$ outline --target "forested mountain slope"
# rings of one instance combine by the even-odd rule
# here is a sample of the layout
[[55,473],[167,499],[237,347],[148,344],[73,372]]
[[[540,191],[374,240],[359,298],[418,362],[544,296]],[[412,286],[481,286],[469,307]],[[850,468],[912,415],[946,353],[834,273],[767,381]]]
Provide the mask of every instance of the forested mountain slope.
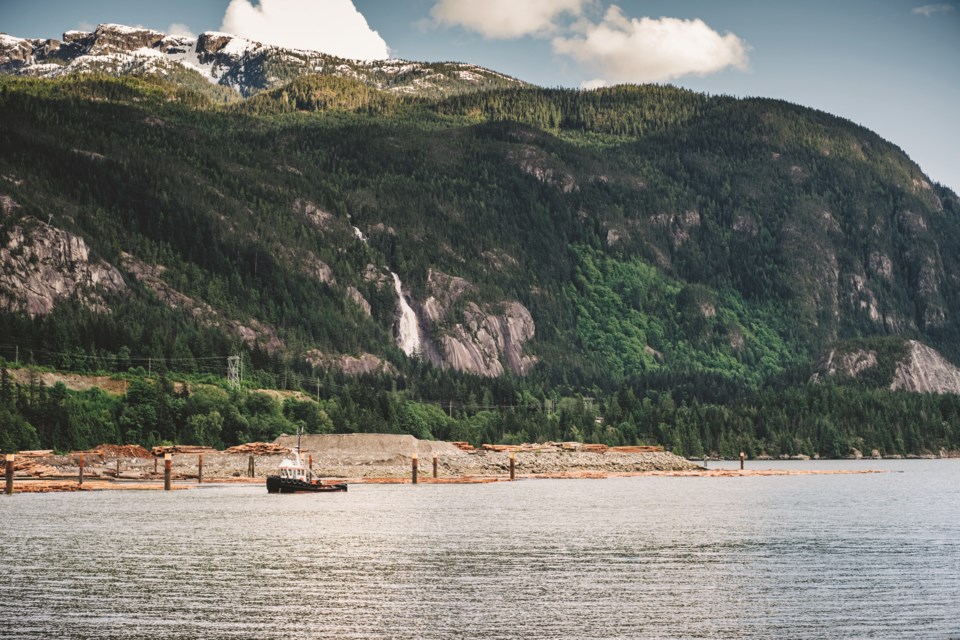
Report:
[[[750,447],[797,449],[801,427],[789,413],[772,430],[761,412],[789,404],[778,394],[833,394],[831,387],[805,391],[815,363],[836,341],[875,336],[910,337],[957,359],[959,228],[957,195],[931,182],[900,149],[849,121],[779,101],[705,96],[666,86],[618,87],[589,92],[512,87],[438,98],[381,91],[355,78],[311,76],[226,106],[172,79],[83,77],[48,80],[0,77],[0,165],[4,274],[0,279],[3,343],[34,352],[35,361],[65,367],[124,371],[133,354],[172,371],[195,372],[240,350],[261,381],[305,387],[324,375],[333,396],[354,384],[335,371],[377,375],[369,383],[407,398],[462,406],[545,407],[572,393],[618,401],[576,409],[589,422],[501,415],[489,435],[564,436],[571,429],[618,441],[656,439],[682,450],[743,446],[736,438],[749,433]],[[951,419],[940,412],[947,429],[890,445],[892,451],[956,445]],[[735,403],[713,422],[678,417],[694,403]],[[830,447],[842,451],[859,418],[847,417],[830,431]],[[54,286],[23,286],[33,278]],[[865,392],[841,385],[840,394]]]

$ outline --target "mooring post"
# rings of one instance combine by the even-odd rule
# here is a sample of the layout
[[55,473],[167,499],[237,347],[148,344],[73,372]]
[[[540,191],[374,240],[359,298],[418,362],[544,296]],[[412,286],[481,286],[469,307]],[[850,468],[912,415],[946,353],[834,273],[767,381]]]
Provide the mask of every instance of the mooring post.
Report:
[[739,456],[740,464],[740,469],[743,470],[744,468],[745,454],[744,452],[740,452]]
[[515,458],[516,454],[513,450],[509,454],[509,462],[510,480],[513,481],[515,480]]
[[253,478],[255,477],[255,466],[254,457],[252,454],[248,459],[248,477]]
[[172,454],[166,452],[164,455],[164,491],[171,491]]
[[158,473],[158,458],[155,454],[154,457],[154,468],[153,473],[156,474]]
[[15,455],[13,454],[6,454],[5,459],[6,464],[5,467],[5,493],[8,495],[13,495],[13,489],[14,465]]
[[198,453],[198,484],[202,483],[203,471],[203,455]]
[[418,454],[414,453],[412,457],[412,484],[418,484]]
[[84,455],[81,453],[78,460],[79,466],[79,470],[78,485],[82,486],[83,482],[84,470]]
[[434,479],[438,478],[438,456],[437,452],[433,452],[432,460],[433,466],[433,477]]
[[116,478],[119,479],[120,475],[120,459],[119,454],[116,460]]

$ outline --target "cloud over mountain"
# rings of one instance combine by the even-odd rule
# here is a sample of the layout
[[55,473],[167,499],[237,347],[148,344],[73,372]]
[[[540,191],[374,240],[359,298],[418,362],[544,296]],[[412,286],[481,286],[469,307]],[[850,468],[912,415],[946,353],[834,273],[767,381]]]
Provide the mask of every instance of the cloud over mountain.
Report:
[[644,17],[639,19],[627,17],[617,5],[611,5],[599,23],[583,20],[574,25],[569,35],[555,37],[552,42],[554,53],[569,56],[586,68],[608,81],[634,83],[667,81],[684,75],[705,75],[731,67],[743,70],[749,65],[748,45],[733,33],[721,35],[699,19],[688,20],[665,17],[655,19]]
[[566,14],[575,16],[580,14],[583,7],[589,0],[524,0],[520,3],[513,0],[487,0],[480,2],[473,0],[439,0],[431,10],[431,15],[438,24],[448,26],[459,26],[478,33],[486,38],[495,39],[515,38],[545,33],[555,28],[557,19]]
[[256,7],[248,0],[231,0],[223,19],[221,30],[246,38],[283,47],[314,50],[346,58],[372,60],[389,58],[389,50],[386,43],[377,31],[370,28],[365,18],[356,8],[351,0],[261,0]]

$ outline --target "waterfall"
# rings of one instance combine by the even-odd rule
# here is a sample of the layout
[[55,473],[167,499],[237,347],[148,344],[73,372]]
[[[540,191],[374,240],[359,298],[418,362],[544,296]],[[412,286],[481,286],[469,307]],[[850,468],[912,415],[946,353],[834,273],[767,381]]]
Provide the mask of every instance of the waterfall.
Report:
[[401,314],[399,321],[397,343],[404,353],[412,357],[420,353],[421,349],[419,321],[415,312],[409,304],[402,292],[402,285],[399,276],[391,271],[390,273],[393,279]]
[[[398,274],[391,271],[400,311],[400,316],[398,329],[397,344],[408,357],[419,356],[421,349],[419,320],[415,312],[409,304],[402,292],[402,284]],[[354,234],[357,238],[366,244],[367,239],[357,226],[352,226]]]

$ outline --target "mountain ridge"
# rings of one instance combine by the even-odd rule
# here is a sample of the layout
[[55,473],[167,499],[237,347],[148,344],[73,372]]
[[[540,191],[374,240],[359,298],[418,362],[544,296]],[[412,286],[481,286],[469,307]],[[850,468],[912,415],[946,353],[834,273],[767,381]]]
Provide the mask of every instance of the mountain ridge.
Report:
[[[903,399],[869,366],[853,385],[838,376],[810,385],[818,359],[849,340],[917,340],[957,362],[960,357],[960,204],[952,191],[934,183],[898,147],[847,120],[780,101],[707,96],[667,86],[624,86],[591,91],[496,87],[452,96],[385,93],[354,78],[306,76],[227,106],[171,76],[109,77],[91,74],[48,79],[0,75],[0,247],[9,271],[50,268],[21,229],[43,228],[83,240],[93,265],[102,260],[120,273],[123,290],[66,295],[41,314],[22,313],[17,292],[2,291],[0,326],[10,346],[43,355],[43,364],[124,372],[135,360],[187,375],[239,353],[258,383],[314,392],[348,429],[382,428],[415,432],[424,424],[397,409],[398,399],[446,406],[446,422],[431,414],[438,433],[460,437],[578,439],[627,443],[658,441],[680,451],[767,451],[845,454],[847,446],[903,452],[955,447],[956,419],[950,399]],[[882,408],[881,427],[866,429],[863,404]],[[417,331],[420,347],[401,339],[403,316]],[[506,407],[457,419],[453,408]],[[922,426],[898,427],[919,406],[925,412]],[[59,268],[65,276],[78,270],[66,259]],[[238,421],[226,440],[247,432]]]
[[[281,87],[302,74],[318,74],[354,78],[378,89],[399,94],[443,95],[493,86],[522,85],[520,81],[488,69],[464,63],[421,63],[402,60],[363,61],[346,59],[320,52],[268,45],[228,33],[209,31],[196,36],[168,35],[152,29],[114,24],[101,24],[93,31],[68,31],[63,34],[63,40],[26,38],[0,34],[0,73],[54,78],[69,75],[96,72],[119,76],[143,74],[163,76],[178,75],[178,71],[193,75],[191,86],[205,88],[197,80],[201,78],[213,87],[232,89],[238,96],[248,97],[261,91]],[[222,100],[230,100],[230,95],[210,89],[206,93]]]

